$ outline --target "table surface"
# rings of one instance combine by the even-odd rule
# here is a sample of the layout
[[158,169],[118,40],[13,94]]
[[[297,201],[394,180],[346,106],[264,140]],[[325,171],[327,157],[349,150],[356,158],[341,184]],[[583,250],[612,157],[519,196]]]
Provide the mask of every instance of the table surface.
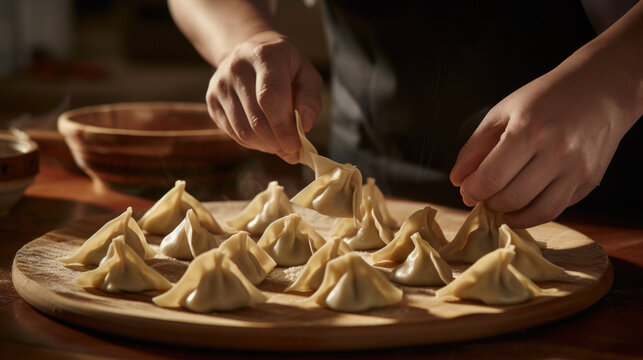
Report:
[[[45,233],[76,219],[93,215],[120,212],[129,205],[136,210],[143,210],[152,205],[153,201],[95,187],[90,179],[49,162],[44,162],[34,184],[27,190],[25,196],[9,215],[0,219],[0,353],[7,358],[77,358],[81,359],[116,358],[156,359],[169,358],[196,359],[214,356],[224,358],[247,358],[249,354],[243,352],[180,348],[133,341],[65,325],[36,311],[17,295],[11,281],[11,265],[16,251],[27,242]],[[585,234],[603,246],[609,255],[615,270],[615,282],[609,293],[595,305],[573,316],[545,325],[509,334],[473,341],[416,347],[354,352],[305,354],[307,358],[340,357],[363,358],[386,358],[393,357],[424,358],[430,355],[441,358],[588,358],[643,358],[643,343],[640,336],[643,319],[643,228],[610,227],[576,221],[564,224]],[[303,354],[265,353],[250,355],[271,358],[301,358]]]

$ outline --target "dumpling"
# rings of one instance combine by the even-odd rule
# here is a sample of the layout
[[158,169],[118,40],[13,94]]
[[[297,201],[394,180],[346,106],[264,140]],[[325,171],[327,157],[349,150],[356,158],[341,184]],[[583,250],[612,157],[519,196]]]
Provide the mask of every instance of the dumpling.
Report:
[[381,248],[390,242],[393,238],[393,231],[390,227],[381,224],[375,213],[372,202],[370,198],[362,198],[361,211],[362,215],[361,220],[357,223],[352,219],[342,219],[333,230],[333,236],[341,238],[344,241],[354,250],[369,250]]
[[254,242],[247,232],[239,232],[226,240],[219,246],[219,250],[230,257],[231,260],[237,265],[240,270],[248,279],[252,284],[257,285],[263,281],[267,275],[277,264],[265,251]]
[[198,256],[191,262],[183,276],[179,280],[170,290],[152,299],[156,305],[164,307],[183,307],[196,312],[229,311],[248,306],[253,306],[265,302],[268,298],[250,282],[228,256],[218,249],[213,249]]
[[270,224],[266,229],[257,244],[267,252],[276,262],[279,266],[291,266],[302,265],[306,263],[313,253],[323,246],[327,242],[312,227],[302,220],[301,215],[297,214],[290,214],[279,219]]
[[398,229],[398,223],[392,216],[389,211],[384,195],[375,183],[375,178],[369,177],[362,188],[362,200],[370,198],[371,200],[373,210],[375,217],[381,225],[394,229]]
[[[511,229],[508,225],[504,224],[499,228],[499,246],[504,247],[515,246],[515,254],[512,264],[516,269],[533,281],[543,281],[556,279],[561,277],[565,273],[564,269],[552,263],[543,257],[539,247],[527,232],[523,230],[521,234]],[[528,237],[523,236],[526,233]]]
[[473,263],[484,255],[498,248],[498,229],[502,223],[502,214],[494,213],[488,211],[482,202],[479,202],[466,219],[452,241],[439,250],[442,257],[448,261],[458,262]]
[[322,282],[326,265],[329,261],[346,253],[352,252],[352,249],[339,238],[332,238],[310,257],[299,277],[287,288],[283,291],[288,292],[294,291],[301,292],[316,290]]
[[381,263],[387,261],[403,262],[413,249],[411,237],[416,232],[435,249],[438,249],[447,243],[445,236],[439,224],[435,220],[436,210],[427,205],[425,208],[417,211],[411,215],[405,220],[400,229],[395,235],[395,238],[383,248],[377,251],[372,254],[372,260],[376,263]]
[[213,234],[219,234],[223,233],[222,228],[209,211],[196,199],[191,195],[185,191],[186,182],[182,180],[177,180],[174,187],[169,191],[148,210],[141,218],[138,222],[141,228],[151,234],[166,235],[173,231],[183,220],[188,209],[193,209],[199,219],[201,225]]
[[357,312],[391,305],[402,301],[403,291],[395,286],[379,271],[366,263],[358,254],[351,252],[329,261],[326,266],[325,274],[322,282],[317,291],[310,296],[309,300],[313,301],[318,304],[338,311]]
[[268,184],[267,189],[255,196],[251,202],[236,216],[227,222],[229,226],[238,231],[246,231],[252,235],[261,235],[269,224],[278,219],[294,212],[287,195],[285,193],[283,187],[279,185],[277,181],[273,181]]
[[208,230],[201,226],[200,222],[193,209],[188,209],[184,220],[169,234],[162,239],[160,246],[161,253],[168,256],[180,259],[191,259],[211,249],[219,246],[224,239],[221,235],[217,236],[210,233]]
[[412,252],[407,256],[403,263],[393,269],[391,273],[392,280],[401,284],[415,286],[431,286],[447,284],[453,280],[452,271],[449,265],[441,258],[439,254],[429,243],[422,239],[419,233],[415,233],[410,237],[414,247]]
[[291,201],[296,204],[315,210],[321,214],[331,216],[357,218],[359,213],[359,207],[362,196],[362,176],[360,172],[353,164],[340,164],[318,154],[316,149],[306,138],[298,112],[295,112],[301,147],[299,154],[301,163],[313,169],[315,173],[315,180],[293,197]]
[[67,258],[58,259],[62,262],[67,264],[78,263],[85,265],[99,265],[101,261],[106,255],[113,238],[123,234],[124,240],[137,255],[144,259],[153,258],[156,253],[148,244],[143,233],[135,221],[131,217],[133,208],[129,207],[126,211],[117,217],[109,221],[87,240],[82,245],[73,255]]
[[462,299],[477,300],[489,305],[506,305],[522,303],[535,296],[548,294],[549,291],[541,289],[528,278],[517,270],[512,264],[515,254],[515,247],[511,245],[505,248],[500,248],[483,256],[447,286],[437,291],[437,297],[453,296]]
[[124,292],[138,292],[157,289],[160,290],[167,290],[171,288],[172,284],[160,274],[146,264],[140,257],[125,241],[125,237],[122,234],[111,241],[106,259],[98,268],[86,272],[80,275],[74,280],[74,284],[80,287],[87,288],[97,288],[107,292],[115,293]]

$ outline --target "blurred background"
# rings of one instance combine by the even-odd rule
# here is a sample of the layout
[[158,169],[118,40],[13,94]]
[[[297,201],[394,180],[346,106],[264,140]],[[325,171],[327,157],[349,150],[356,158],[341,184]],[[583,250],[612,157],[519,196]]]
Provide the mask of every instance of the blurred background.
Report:
[[[166,2],[162,0],[136,0],[130,1],[108,0],[0,0],[0,125],[3,130],[15,127],[25,131],[39,143],[42,152],[56,153],[54,160],[73,168],[73,162],[56,128],[57,117],[64,111],[90,105],[139,101],[177,101],[204,102],[207,86],[214,69],[201,58],[173,23]],[[328,65],[319,4],[308,6],[302,1],[282,1],[277,4],[275,22],[310,59],[324,77],[328,79]],[[328,132],[329,100],[327,89],[324,94],[324,110],[309,138],[324,152]],[[268,166],[279,172],[284,171],[286,164],[256,153],[256,161],[246,164],[238,171],[259,174]],[[253,179],[253,186],[237,186],[245,190],[237,196],[247,198],[270,179]],[[285,184],[289,193],[293,193],[301,185]],[[294,172],[301,171],[289,167],[288,171]],[[42,158],[46,162],[53,159]]]

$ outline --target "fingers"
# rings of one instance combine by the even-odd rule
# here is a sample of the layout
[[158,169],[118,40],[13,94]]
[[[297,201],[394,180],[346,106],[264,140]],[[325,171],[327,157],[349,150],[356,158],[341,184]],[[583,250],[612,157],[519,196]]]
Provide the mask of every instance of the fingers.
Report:
[[525,166],[531,159],[533,155],[533,149],[529,147],[528,142],[521,136],[510,131],[506,131],[501,135],[500,140],[488,154],[473,173],[463,180],[460,186],[464,202],[469,206],[473,206],[476,202],[488,199],[506,187],[509,183]]
[[310,131],[321,110],[322,106],[321,100],[323,83],[321,77],[314,67],[307,63],[302,68],[295,78],[293,85],[294,97],[293,101],[294,107],[301,115],[304,131]]
[[450,180],[454,186],[460,186],[463,180],[473,173],[479,166],[484,159],[497,144],[504,130],[506,122],[501,121],[500,117],[496,117],[493,109],[485,117],[476,130],[462,148],[459,153],[455,164],[450,175]]
[[520,210],[513,212],[505,213],[503,219],[510,226],[516,228],[525,228],[534,226],[554,220],[568,205],[572,196],[574,186],[568,177],[556,179],[551,183],[526,207]]

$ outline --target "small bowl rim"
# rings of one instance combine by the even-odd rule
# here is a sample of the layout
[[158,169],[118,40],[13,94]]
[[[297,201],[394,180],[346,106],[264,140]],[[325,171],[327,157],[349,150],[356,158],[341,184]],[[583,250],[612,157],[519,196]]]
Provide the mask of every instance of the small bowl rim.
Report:
[[228,136],[223,130],[219,128],[195,130],[139,130],[112,128],[85,124],[72,120],[72,117],[90,113],[139,109],[152,110],[162,109],[183,111],[200,112],[207,112],[207,108],[205,103],[188,102],[123,102],[117,103],[87,106],[67,111],[59,115],[58,120],[58,131],[65,136],[72,134],[76,130],[81,129],[86,132],[109,135],[134,136],[139,137],[195,137]]
[[18,149],[18,153],[12,154],[6,156],[0,155],[0,160],[4,160],[9,159],[20,157],[31,154],[38,151],[39,148],[37,143],[30,139],[22,139],[15,136],[10,133],[4,132],[0,132],[0,141],[5,140],[8,142],[10,142],[28,145],[25,151]]

